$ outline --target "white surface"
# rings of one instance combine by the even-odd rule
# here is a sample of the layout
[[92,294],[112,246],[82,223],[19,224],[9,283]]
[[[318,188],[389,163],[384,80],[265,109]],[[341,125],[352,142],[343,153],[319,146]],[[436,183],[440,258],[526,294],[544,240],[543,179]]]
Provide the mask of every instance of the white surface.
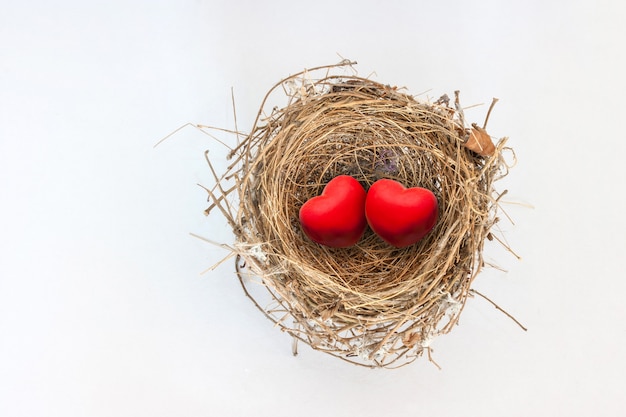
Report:
[[[500,2],[268,2],[212,1],[2,2],[0,17],[0,416],[317,416],[321,415],[546,416],[612,416],[624,413],[626,319],[625,294],[624,142],[624,6],[619,2],[526,1]],[[299,357],[291,357],[289,338],[272,327],[242,294],[229,263],[210,274],[199,275],[225,253],[188,235],[189,231],[226,242],[232,238],[223,222],[203,217],[205,193],[194,184],[211,181],[202,151],[219,155],[220,146],[190,127],[153,150],[154,143],[187,121],[233,128],[229,88],[234,87],[240,129],[249,128],[263,94],[279,79],[304,68],[339,61],[339,55],[359,61],[358,73],[386,83],[435,96],[461,89],[465,104],[489,102],[493,96],[501,98],[490,119],[490,133],[509,137],[520,163],[498,187],[510,189],[509,200],[536,206],[532,209],[509,206],[517,226],[502,224],[510,244],[524,258],[520,262],[491,244],[485,254],[509,271],[485,270],[475,285],[530,328],[526,333],[480,298],[470,301],[456,330],[433,343],[440,371],[424,359],[397,371],[361,369],[301,346]],[[487,105],[468,111],[468,118],[481,123]]]

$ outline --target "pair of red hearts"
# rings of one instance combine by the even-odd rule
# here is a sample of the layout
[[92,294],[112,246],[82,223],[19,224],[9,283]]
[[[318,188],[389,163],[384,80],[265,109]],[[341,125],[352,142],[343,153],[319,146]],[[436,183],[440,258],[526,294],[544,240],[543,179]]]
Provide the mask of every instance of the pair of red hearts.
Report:
[[300,208],[299,218],[303,231],[313,242],[332,247],[348,247],[356,244],[363,234],[367,225],[386,242],[398,248],[405,247],[418,242],[434,227],[438,216],[438,203],[434,193],[421,187],[406,188],[397,181],[386,179],[377,180],[369,189],[367,193],[358,181],[351,176],[341,175],[330,181],[325,187],[321,195],[311,198]]

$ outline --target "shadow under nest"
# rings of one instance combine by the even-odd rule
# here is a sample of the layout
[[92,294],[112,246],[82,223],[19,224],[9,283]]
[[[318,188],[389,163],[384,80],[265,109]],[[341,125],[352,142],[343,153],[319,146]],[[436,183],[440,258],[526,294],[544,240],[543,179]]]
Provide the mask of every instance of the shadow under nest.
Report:
[[[271,89],[268,96],[281,88],[289,88],[287,106],[273,110],[263,119],[266,96],[253,129],[230,154],[231,164],[224,174],[215,176],[218,185],[208,191],[212,204],[207,213],[216,207],[225,215],[236,237],[233,253],[237,258],[236,271],[245,292],[262,312],[284,331],[312,347],[356,364],[373,367],[395,367],[410,363],[425,352],[430,356],[432,338],[451,331],[471,293],[470,286],[482,267],[482,246],[497,218],[498,198],[492,183],[509,172],[501,154],[507,139],[500,140],[492,156],[482,156],[464,147],[469,132],[457,110],[443,100],[433,103],[420,102],[395,88],[352,75],[329,75],[330,66],[306,71],[283,80]],[[330,248],[313,242],[303,233],[298,220],[298,210],[307,200],[320,194],[330,180],[339,175],[351,175],[367,190],[377,179],[386,178],[398,181],[407,187],[422,187],[433,191],[439,201],[439,217],[435,228],[419,243],[399,249],[387,244],[369,229],[357,245],[347,248]],[[316,71],[327,71],[319,79],[312,78]]]

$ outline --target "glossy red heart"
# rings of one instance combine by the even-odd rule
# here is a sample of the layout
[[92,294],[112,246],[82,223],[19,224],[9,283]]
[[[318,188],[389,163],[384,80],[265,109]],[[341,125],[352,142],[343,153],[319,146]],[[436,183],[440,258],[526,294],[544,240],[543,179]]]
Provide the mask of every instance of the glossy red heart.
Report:
[[365,206],[366,218],[372,230],[388,243],[399,248],[405,247],[420,241],[434,226],[438,217],[438,204],[436,196],[429,190],[420,187],[406,188],[398,182],[390,179],[382,179],[375,182],[368,191]]
[[351,176],[343,175],[334,178],[326,185],[321,195],[312,198],[304,203],[299,212],[299,219],[304,232],[313,241],[323,245],[340,248],[354,245],[362,236],[367,225],[364,209],[366,192],[359,182]]

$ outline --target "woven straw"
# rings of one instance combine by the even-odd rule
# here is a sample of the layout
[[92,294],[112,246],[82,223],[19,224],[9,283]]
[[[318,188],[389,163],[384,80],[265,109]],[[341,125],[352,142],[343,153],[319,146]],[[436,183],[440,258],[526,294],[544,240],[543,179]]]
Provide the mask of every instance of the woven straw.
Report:
[[[434,103],[421,102],[397,89],[354,75],[334,75],[338,65],[308,70],[283,80],[271,89],[263,103],[253,129],[230,154],[232,163],[225,173],[216,174],[217,186],[208,191],[212,203],[206,214],[218,207],[232,227],[237,242],[231,249],[237,257],[236,271],[246,294],[279,328],[314,348],[358,364],[373,367],[393,367],[407,364],[427,351],[429,356],[431,340],[452,330],[471,292],[470,286],[481,269],[483,244],[495,222],[498,204],[493,182],[509,171],[502,157],[505,139],[499,140],[490,156],[483,156],[465,147],[472,130],[466,127],[461,109],[450,107],[446,96]],[[424,187],[434,192],[439,202],[439,219],[434,229],[418,243],[401,249],[388,245],[369,229],[357,245],[347,248],[331,248],[314,243],[303,232],[298,221],[298,211],[304,202],[320,193],[331,178],[345,174],[355,177],[366,189],[380,178],[392,178],[407,187]],[[266,111],[268,96],[277,92],[287,96],[287,106]]]

